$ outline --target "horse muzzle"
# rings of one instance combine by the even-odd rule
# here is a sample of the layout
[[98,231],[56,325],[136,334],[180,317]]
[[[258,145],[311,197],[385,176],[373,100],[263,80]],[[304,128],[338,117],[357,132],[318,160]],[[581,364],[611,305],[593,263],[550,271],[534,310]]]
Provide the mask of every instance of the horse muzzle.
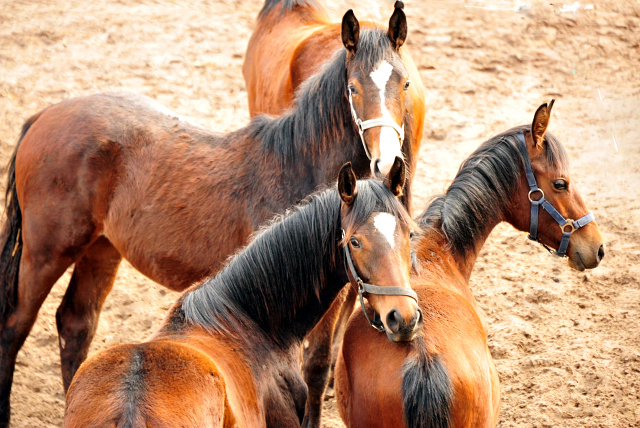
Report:
[[420,308],[418,307],[411,318],[408,321],[403,318],[398,310],[394,309],[389,312],[385,318],[385,332],[388,338],[392,342],[405,342],[412,341],[418,334],[422,328],[423,318]]

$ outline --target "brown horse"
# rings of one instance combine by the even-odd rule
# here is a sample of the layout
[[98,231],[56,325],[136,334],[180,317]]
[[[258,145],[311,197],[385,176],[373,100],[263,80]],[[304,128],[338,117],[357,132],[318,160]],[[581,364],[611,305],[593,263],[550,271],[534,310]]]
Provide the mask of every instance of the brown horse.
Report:
[[411,218],[395,196],[401,192],[405,171],[399,157],[392,168],[388,189],[378,180],[358,181],[348,163],[340,172],[337,188],[314,194],[303,204],[263,231],[215,277],[186,291],[171,309],[162,326],[148,341],[135,345],[117,345],[93,355],[80,367],[69,388],[65,410],[65,428],[115,426],[138,427],[299,427],[304,413],[306,386],[301,377],[298,358],[300,342],[329,307],[351,275],[361,276],[378,284],[379,294],[371,297],[370,302],[381,314],[394,314],[406,324],[393,334],[413,336],[421,318],[409,286]]
[[[425,111],[424,89],[417,69],[404,43],[407,36],[407,24],[402,1],[397,1],[387,29],[373,22],[359,22],[351,10],[346,13],[341,23],[331,23],[324,9],[313,0],[266,0],[257,20],[256,27],[249,41],[243,66],[243,73],[247,88],[249,109],[252,116],[263,114],[281,114],[296,104],[294,95],[308,78],[320,71],[327,60],[341,58],[346,66],[349,84],[339,89],[345,99],[351,102],[355,135],[359,134],[365,151],[371,160],[371,170],[374,175],[379,168],[383,175],[387,173],[395,157],[401,153],[409,166],[410,178],[403,200],[408,207],[411,197],[410,182],[414,173],[423,130]],[[380,43],[394,47],[381,56],[372,56],[372,52],[362,43],[373,37],[378,38]],[[357,57],[368,57],[374,67],[361,68]],[[356,122],[362,123],[359,131]]]
[[497,424],[500,396],[498,376],[488,348],[486,324],[468,287],[469,278],[480,249],[495,226],[502,221],[507,221],[519,230],[530,232],[530,237],[567,255],[571,266],[579,270],[595,268],[604,255],[603,237],[571,179],[564,147],[549,133],[545,133],[552,105],[543,104],[536,113],[532,125],[514,128],[483,143],[462,165],[455,179],[444,195],[437,196],[419,218],[422,234],[412,240],[417,259],[417,272],[412,272],[411,285],[417,292],[424,319],[421,337],[408,344],[391,343],[371,328],[361,313],[354,313],[350,319],[336,368],[335,382],[340,414],[349,428],[362,427],[492,427]]
[[[381,172],[385,173],[394,157],[401,152],[409,167],[409,179],[404,191],[403,202],[410,211],[411,183],[415,171],[419,147],[422,138],[425,107],[424,89],[418,71],[404,42],[407,36],[407,25],[402,2],[397,1],[387,29],[373,22],[359,22],[350,10],[345,14],[341,23],[332,23],[324,9],[313,0],[266,0],[247,48],[243,69],[247,90],[250,114],[280,114],[295,105],[294,95],[310,76],[322,69],[323,63],[331,58],[344,58],[348,75],[348,86],[341,89],[343,96],[351,105],[354,124],[361,124],[354,135],[360,135],[365,153],[371,158],[371,173]],[[305,426],[320,427],[322,398],[342,335],[354,302],[354,298],[343,293],[305,342],[304,367],[305,379],[309,386],[309,399]],[[387,33],[380,41],[395,48],[372,61],[373,68],[361,68],[355,60],[358,56],[373,57],[363,43],[373,36]],[[398,135],[404,134],[400,146]]]
[[[348,52],[344,50],[300,88],[294,108],[279,118],[258,117],[245,127],[224,136],[190,124],[147,97],[124,93],[102,94],[68,100],[39,112],[26,122],[10,165],[7,190],[8,216],[0,242],[0,425],[9,419],[9,399],[16,355],[26,338],[51,287],[70,265],[75,264],[73,276],[57,314],[63,383],[65,391],[79,365],[86,358],[88,347],[95,333],[100,310],[112,286],[122,256],[149,278],[178,292],[217,272],[226,260],[259,225],[320,187],[334,180],[341,166],[350,160],[358,177],[370,176],[370,164],[353,121],[349,100],[344,95],[353,73],[376,71],[383,58],[393,59],[399,54],[388,32],[370,30]],[[360,94],[362,105],[379,104],[380,92],[367,89]],[[404,86],[388,84],[385,97],[403,100]],[[358,38],[349,19],[344,39]],[[405,138],[411,134],[411,125],[404,127]],[[394,71],[394,79],[406,79]]]

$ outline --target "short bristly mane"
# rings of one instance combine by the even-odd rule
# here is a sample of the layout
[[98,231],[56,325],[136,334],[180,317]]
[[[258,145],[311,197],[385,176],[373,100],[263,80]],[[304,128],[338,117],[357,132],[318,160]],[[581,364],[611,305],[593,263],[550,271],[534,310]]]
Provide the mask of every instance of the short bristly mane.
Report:
[[266,0],[260,12],[259,11],[258,19],[263,19],[276,5],[281,4],[280,16],[281,16],[293,10],[297,6],[314,9],[316,10],[320,9],[317,3],[313,0]]
[[[412,221],[398,200],[377,180],[358,181],[358,195],[343,224],[340,219],[340,198],[335,188],[311,195],[307,200],[261,232],[244,250],[235,256],[219,274],[186,294],[182,303],[184,318],[188,323],[200,325],[211,331],[234,335],[256,324],[277,343],[286,344],[295,339],[301,339],[317,320],[307,317],[323,315],[319,311],[323,286],[327,280],[326,273],[335,270],[337,261],[342,262],[336,253],[341,236],[341,228],[352,230],[365,222],[373,212],[388,212],[410,225]],[[334,293],[342,287],[340,283]]]
[[[352,146],[355,155],[357,150],[362,150],[356,128],[352,118],[347,96],[346,50],[342,48],[333,57],[320,71],[303,83],[296,95],[295,104],[292,110],[280,117],[258,116],[247,126],[251,138],[262,140],[262,147],[265,151],[274,153],[283,161],[294,158],[298,153],[310,156],[320,155],[335,144]],[[380,29],[361,31],[356,56],[351,60],[365,68],[373,70],[378,63],[395,52],[386,33]],[[355,144],[348,143],[355,140]]]
[[[444,195],[435,196],[427,208],[418,218],[418,222],[422,229],[440,228],[454,251],[463,256],[469,249],[474,248],[476,240],[485,229],[488,221],[492,223],[502,220],[504,210],[517,186],[522,169],[515,135],[530,130],[529,124],[513,128],[486,141],[470,156],[462,164],[453,182]],[[567,155],[563,147],[551,133],[547,132],[545,136],[547,162],[549,166],[559,172],[566,171],[568,167]]]

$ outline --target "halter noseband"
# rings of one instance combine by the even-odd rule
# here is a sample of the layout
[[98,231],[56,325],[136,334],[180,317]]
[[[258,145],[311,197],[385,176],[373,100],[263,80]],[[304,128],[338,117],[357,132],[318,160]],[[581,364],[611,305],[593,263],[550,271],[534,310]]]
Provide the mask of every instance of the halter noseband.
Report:
[[389,127],[395,130],[399,137],[400,147],[402,147],[404,139],[404,122],[401,128],[395,121],[388,118],[381,117],[363,121],[359,119],[353,105],[351,90],[348,88],[348,98],[351,110],[352,116],[358,129],[359,134],[366,154],[369,159],[371,159],[371,155],[365,142],[363,134],[366,129],[377,127]]
[[[374,312],[374,317],[372,321],[365,309],[363,294],[392,295],[408,296],[418,302],[418,297],[415,291],[409,288],[394,286],[379,286],[366,283],[359,277],[352,260],[349,248],[349,243],[347,242],[344,248],[344,255],[345,265],[350,283],[357,290],[359,297],[362,310],[367,320],[372,327],[381,332],[385,331],[384,327],[380,319],[378,314]],[[345,233],[343,229],[342,233],[344,240]]]
[[[595,220],[594,214],[590,212],[577,220],[565,219],[550,202],[545,199],[543,190],[538,187],[532,169],[523,133],[518,133],[516,136],[518,142],[517,147],[521,156],[529,188],[528,198],[531,203],[531,210],[529,239],[540,243],[551,253],[561,257],[565,256],[571,235],[575,231],[580,228]],[[537,236],[538,230],[538,220],[539,206],[543,207],[559,225],[562,231],[562,237],[557,251],[550,248],[539,241]],[[540,192],[541,197],[537,200],[532,199],[532,193]],[[567,231],[567,226],[571,229]]]

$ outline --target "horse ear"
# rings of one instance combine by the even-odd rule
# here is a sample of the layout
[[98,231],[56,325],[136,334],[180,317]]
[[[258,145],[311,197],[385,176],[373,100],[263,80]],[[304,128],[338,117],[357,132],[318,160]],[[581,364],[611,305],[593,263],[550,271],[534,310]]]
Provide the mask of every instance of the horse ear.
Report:
[[397,197],[402,196],[406,178],[406,168],[405,163],[400,157],[396,156],[393,164],[388,175],[388,177],[385,181],[393,194]]
[[342,21],[342,40],[345,47],[350,54],[355,54],[359,38],[359,34],[360,28],[359,23],[353,11],[354,10],[349,9],[345,14]]
[[401,1],[396,1],[394,7],[394,11],[389,21],[388,36],[397,51],[405,42],[407,35],[407,25],[406,16],[403,10],[405,4]]
[[351,162],[346,162],[348,163],[344,164],[339,173],[338,182],[338,190],[341,198],[344,203],[349,206],[353,203],[356,197],[357,193],[357,182],[355,174],[352,168]]
[[543,104],[538,108],[534,116],[531,130],[533,143],[535,147],[542,146],[544,139],[544,135],[548,126],[550,118],[551,112],[554,102],[553,98],[549,104]]

